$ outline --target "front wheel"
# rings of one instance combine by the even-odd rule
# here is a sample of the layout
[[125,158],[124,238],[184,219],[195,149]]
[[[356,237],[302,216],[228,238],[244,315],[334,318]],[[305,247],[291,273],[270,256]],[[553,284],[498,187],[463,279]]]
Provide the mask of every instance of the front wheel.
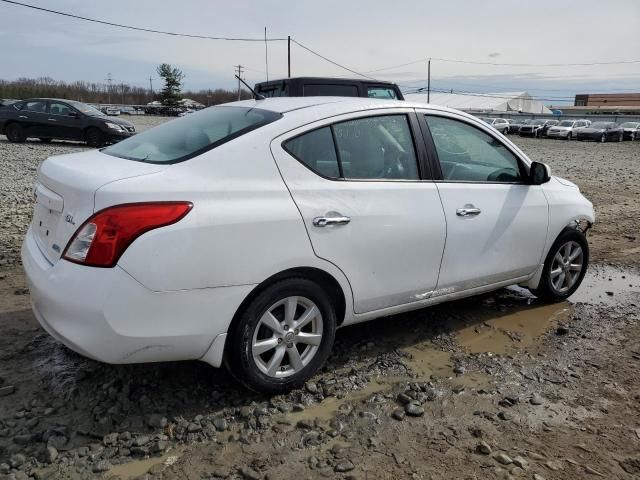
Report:
[[548,302],[559,302],[565,300],[575,292],[580,285],[588,268],[589,254],[589,247],[585,234],[576,229],[566,228],[558,237],[552,246],[546,258],[540,282],[537,288],[531,291],[538,297]]
[[254,298],[232,325],[226,347],[225,364],[228,370],[238,381],[251,390],[268,393],[282,393],[301,386],[325,363],[332,349],[336,327],[336,315],[329,296],[320,285],[305,278],[292,278],[280,281],[268,287]]
[[10,142],[17,143],[21,143],[25,141],[27,137],[23,127],[18,123],[11,123],[6,127],[5,132],[7,137]]
[[91,147],[95,148],[99,148],[103,146],[105,142],[105,137],[101,130],[97,128],[90,128],[86,133],[85,137],[87,144]]

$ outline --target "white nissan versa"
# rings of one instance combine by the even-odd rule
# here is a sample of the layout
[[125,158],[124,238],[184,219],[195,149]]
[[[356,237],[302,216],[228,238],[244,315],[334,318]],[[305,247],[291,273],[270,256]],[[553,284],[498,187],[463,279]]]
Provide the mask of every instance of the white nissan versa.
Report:
[[579,286],[587,268],[589,251],[584,229],[594,221],[593,207],[573,183],[550,175],[547,165],[530,161],[520,149],[481,120],[455,110],[422,104],[360,98],[304,97],[246,101],[217,106],[169,122],[104,149],[47,158],[40,167],[35,187],[36,209],[21,252],[36,317],[52,336],[83,355],[108,363],[125,363],[199,359],[218,367],[224,363],[241,383],[252,389],[277,393],[301,384],[323,365],[331,350],[338,327],[521,283],[546,300],[557,301],[570,296]]

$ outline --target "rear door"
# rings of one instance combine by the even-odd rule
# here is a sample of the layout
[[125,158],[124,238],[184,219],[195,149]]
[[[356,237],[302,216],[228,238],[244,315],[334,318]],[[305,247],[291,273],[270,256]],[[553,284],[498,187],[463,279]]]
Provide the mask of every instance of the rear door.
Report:
[[447,239],[437,289],[443,293],[453,293],[524,277],[534,272],[541,262],[548,227],[548,203],[541,186],[528,185],[526,181],[526,166],[516,153],[489,129],[453,113],[422,114],[428,146],[435,160],[436,182],[443,206],[447,224]]
[[436,286],[445,238],[445,220],[437,189],[418,161],[425,157],[424,142],[415,143],[416,135],[421,136],[414,111],[407,109],[391,109],[347,115],[321,121],[295,130],[274,140],[271,149],[279,169],[302,216],[316,255],[333,263],[345,273],[352,287],[355,313],[363,313],[418,301],[429,297]]
[[49,131],[48,127],[47,112],[47,100],[35,100],[33,101],[26,101],[23,105],[18,116],[19,121],[25,128],[28,137],[47,136]]

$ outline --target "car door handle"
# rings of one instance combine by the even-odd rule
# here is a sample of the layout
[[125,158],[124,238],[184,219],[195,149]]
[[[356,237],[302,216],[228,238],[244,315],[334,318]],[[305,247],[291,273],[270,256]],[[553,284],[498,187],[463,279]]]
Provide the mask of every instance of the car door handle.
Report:
[[25,119],[29,118],[28,117],[24,115],[20,115],[19,118]]
[[474,207],[472,205],[468,206],[463,207],[465,208],[460,208],[456,210],[456,215],[459,216],[463,217],[476,216],[480,214],[481,212],[482,211],[478,208]]
[[57,120],[53,118],[49,118],[48,121],[56,122]]
[[350,217],[344,216],[339,214],[335,215],[330,215],[326,215],[328,216],[316,217],[312,221],[314,226],[319,227],[324,227],[334,225],[346,225],[351,221]]

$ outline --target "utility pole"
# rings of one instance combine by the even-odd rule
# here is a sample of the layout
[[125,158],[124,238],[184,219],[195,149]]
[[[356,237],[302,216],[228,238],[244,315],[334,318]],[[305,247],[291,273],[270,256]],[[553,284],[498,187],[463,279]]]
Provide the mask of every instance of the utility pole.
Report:
[[113,79],[111,73],[108,73],[107,81],[108,85],[108,103],[111,104],[111,95],[112,85]]
[[288,64],[288,78],[292,77],[291,76],[291,36],[289,35],[287,40]]
[[238,77],[238,100],[241,100],[241,84],[240,79],[242,75],[243,71],[243,67],[242,65],[238,65],[234,68],[236,68],[236,72]]
[[150,92],[151,100],[153,100],[153,95],[154,95],[152,82],[152,78],[150,75],[149,80],[150,88]]
[[266,81],[270,80],[269,79],[268,70],[268,50],[267,33],[267,29],[266,25],[264,29],[265,49],[265,56],[266,76]]
[[430,71],[431,73],[431,58],[429,58],[428,63],[428,76],[427,95],[427,103],[430,103],[430,90],[431,76]]

